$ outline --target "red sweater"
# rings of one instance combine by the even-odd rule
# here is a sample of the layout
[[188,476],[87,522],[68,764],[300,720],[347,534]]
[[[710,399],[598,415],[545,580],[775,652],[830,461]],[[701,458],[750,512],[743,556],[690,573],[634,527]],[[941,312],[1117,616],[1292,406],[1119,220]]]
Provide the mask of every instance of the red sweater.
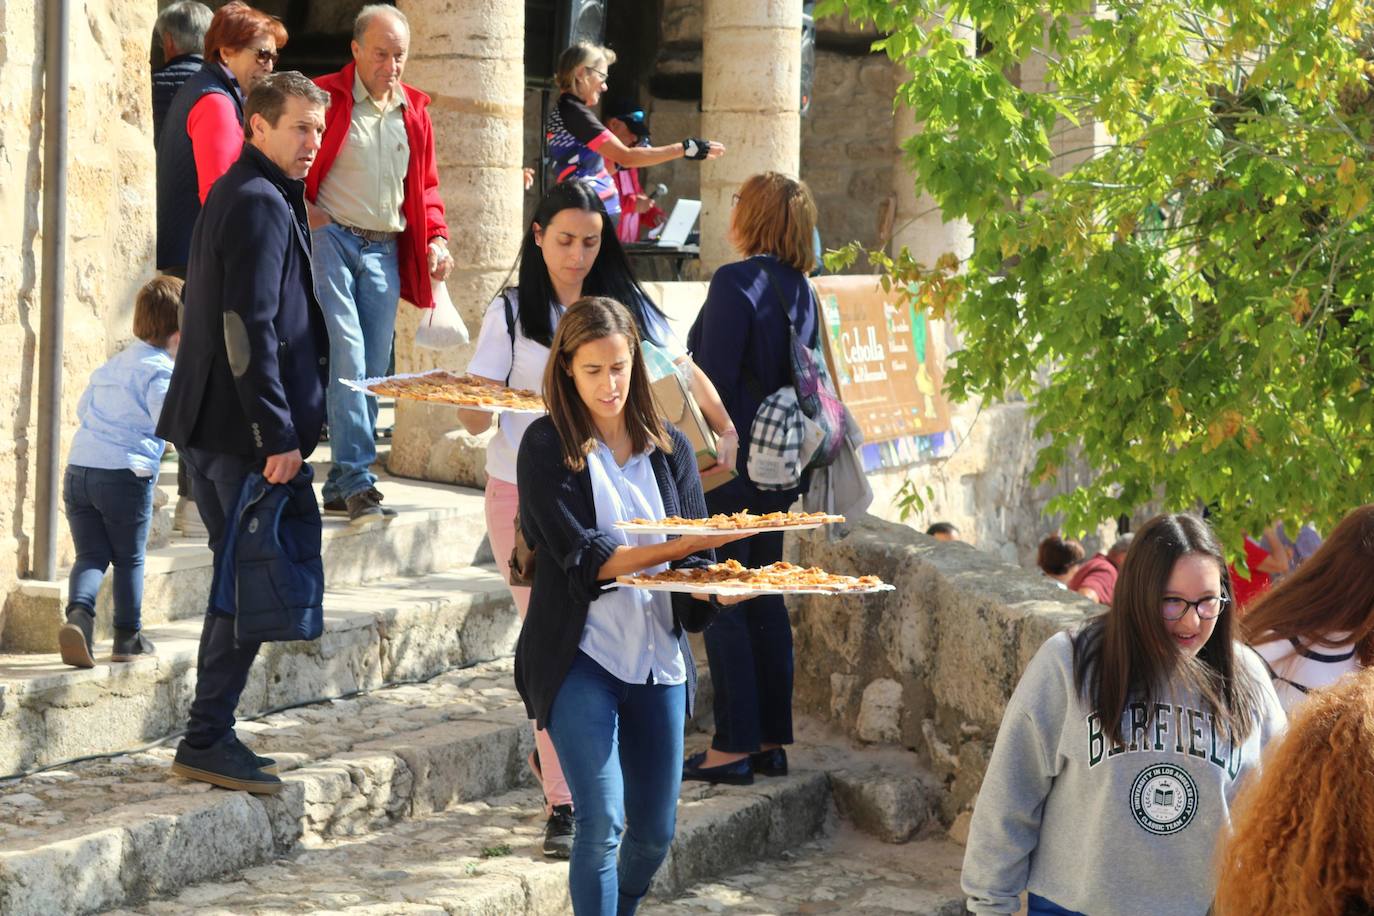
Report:
[[1111,605],[1118,576],[1118,571],[1104,556],[1094,555],[1082,563],[1068,585],[1069,590],[1076,592],[1085,587],[1090,588],[1098,595],[1098,604]]
[[[398,267],[402,297],[421,308],[432,308],[434,304],[430,285],[426,250],[430,239],[438,237],[448,238],[444,205],[440,197],[432,123],[427,111],[430,96],[402,83],[407,103],[402,108],[409,149],[409,161],[404,183],[402,210],[406,226],[398,241]],[[312,204],[316,200],[321,182],[328,173],[347,135],[351,119],[356,64],[350,62],[341,71],[316,78],[315,82],[330,95],[330,101],[321,148],[306,179],[306,197]]]

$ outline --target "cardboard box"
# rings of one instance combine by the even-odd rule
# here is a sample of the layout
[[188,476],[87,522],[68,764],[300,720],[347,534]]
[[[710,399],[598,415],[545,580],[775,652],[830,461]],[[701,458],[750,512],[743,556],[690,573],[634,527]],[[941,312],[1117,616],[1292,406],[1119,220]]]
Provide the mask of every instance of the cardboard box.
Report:
[[691,396],[686,384],[677,373],[673,372],[651,383],[651,387],[661,415],[681,431],[694,449],[698,468],[702,472],[703,490],[709,491],[738,476],[734,469],[708,474],[704,471],[715,466],[717,459],[717,439]]

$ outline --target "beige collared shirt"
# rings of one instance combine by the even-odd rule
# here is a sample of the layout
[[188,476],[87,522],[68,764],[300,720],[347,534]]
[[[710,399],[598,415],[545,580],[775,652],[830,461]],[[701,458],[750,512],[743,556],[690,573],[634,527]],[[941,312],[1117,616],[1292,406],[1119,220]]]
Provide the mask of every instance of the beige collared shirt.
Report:
[[317,203],[334,221],[366,230],[400,232],[406,227],[402,207],[409,152],[403,117],[404,91],[398,87],[385,102],[379,103],[369,95],[359,76],[355,74],[352,113],[347,136],[318,191]]

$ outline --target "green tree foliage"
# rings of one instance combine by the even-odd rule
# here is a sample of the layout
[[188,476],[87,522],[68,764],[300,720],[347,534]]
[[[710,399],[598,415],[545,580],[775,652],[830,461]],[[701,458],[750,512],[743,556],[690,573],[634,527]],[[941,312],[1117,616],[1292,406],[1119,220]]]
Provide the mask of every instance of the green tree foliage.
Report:
[[[908,71],[897,98],[924,129],[906,144],[905,156],[919,189],[931,195],[947,218],[965,217],[973,226],[975,253],[962,264],[950,255],[933,266],[871,252],[874,262],[936,317],[952,317],[965,341],[947,377],[952,397],[1029,398],[1046,445],[1036,471],[1045,477],[1077,455],[1097,470],[1096,482],[1055,502],[1073,528],[1083,528],[1161,497],[1172,510],[1215,504],[1223,536],[1235,551],[1241,530],[1257,531],[1275,517],[1308,518],[1327,526],[1374,492],[1374,345],[1371,118],[1369,37],[1374,11],[1364,0],[1149,0],[1096,4],[1018,0],[827,0],[818,11],[873,23],[885,37],[875,45]],[[1075,125],[1098,123],[1100,142],[1072,143]],[[1044,86],[1019,86],[1022,74],[1041,72]],[[977,55],[969,54],[970,25],[979,35]]]

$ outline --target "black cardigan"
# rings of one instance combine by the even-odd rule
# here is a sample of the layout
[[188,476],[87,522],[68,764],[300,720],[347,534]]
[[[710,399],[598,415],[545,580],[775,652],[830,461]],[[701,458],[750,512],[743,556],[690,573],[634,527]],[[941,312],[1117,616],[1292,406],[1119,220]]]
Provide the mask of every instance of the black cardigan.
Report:
[[[598,597],[606,580],[598,580],[597,573],[619,544],[596,527],[596,512],[589,471],[569,471],[563,460],[563,448],[551,419],[541,416],[524,433],[517,457],[517,479],[521,528],[538,554],[530,602],[516,648],[515,681],[530,718],[544,729],[556,695],[577,654],[591,601]],[[669,455],[656,448],[650,456],[666,514],[699,519],[707,514],[694,451],[680,431],[669,426],[674,449]],[[686,594],[672,593],[674,629],[684,657],[688,687],[687,710],[690,718],[695,695],[696,671],[686,632],[699,632],[708,625],[720,606]],[[714,561],[713,551],[704,551],[671,563],[674,568],[706,566]]]

